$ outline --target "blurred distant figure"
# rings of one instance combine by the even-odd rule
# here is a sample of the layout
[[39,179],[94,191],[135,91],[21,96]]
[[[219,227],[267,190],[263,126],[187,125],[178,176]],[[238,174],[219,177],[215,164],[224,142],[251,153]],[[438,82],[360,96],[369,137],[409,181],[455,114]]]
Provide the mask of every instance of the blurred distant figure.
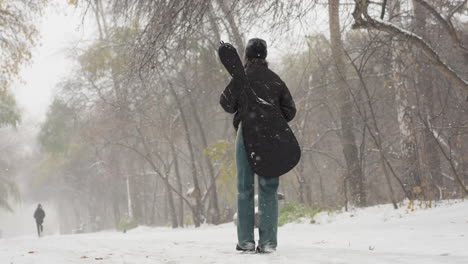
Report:
[[40,238],[42,231],[43,233],[43,221],[45,217],[45,213],[43,209],[41,204],[38,204],[37,208],[34,213],[34,217],[36,221],[38,235]]

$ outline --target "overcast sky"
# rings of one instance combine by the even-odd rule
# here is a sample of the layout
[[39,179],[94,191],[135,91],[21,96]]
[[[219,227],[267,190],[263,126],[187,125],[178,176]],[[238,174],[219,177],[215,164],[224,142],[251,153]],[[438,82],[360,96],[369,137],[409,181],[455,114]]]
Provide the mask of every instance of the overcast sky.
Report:
[[73,7],[66,4],[66,1],[57,1],[62,3],[57,4],[48,8],[41,19],[39,29],[41,37],[37,46],[33,50],[33,56],[31,64],[24,66],[20,74],[22,81],[15,84],[12,90],[16,97],[23,114],[23,119],[28,120],[34,119],[41,122],[44,119],[47,108],[51,101],[53,92],[58,82],[62,79],[71,71],[72,61],[68,59],[69,49],[78,41],[82,41],[85,35],[85,31],[81,25],[82,21],[80,16],[80,12]]

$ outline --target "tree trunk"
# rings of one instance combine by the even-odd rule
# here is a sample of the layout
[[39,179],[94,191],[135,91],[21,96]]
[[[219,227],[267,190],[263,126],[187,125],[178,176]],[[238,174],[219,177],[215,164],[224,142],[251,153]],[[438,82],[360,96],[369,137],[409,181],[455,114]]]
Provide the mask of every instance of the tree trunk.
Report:
[[[443,186],[443,182],[440,164],[440,160],[437,143],[429,128],[425,127],[422,136],[422,161],[423,167],[428,173],[428,177],[430,177],[430,189],[431,195],[430,199],[440,199],[441,193]],[[417,56],[421,58],[416,76],[416,88],[420,93],[418,98],[421,102],[419,110],[423,119],[430,120],[433,116],[433,106],[434,101],[433,96],[434,82],[432,66],[427,59],[424,59],[424,56]],[[415,27],[415,33],[425,39],[429,39],[429,35],[427,33],[428,28],[426,26],[427,12],[425,8],[420,5],[417,1],[413,0],[415,19],[414,23]]]
[[173,87],[172,83],[169,83],[169,87],[172,94],[176,102],[177,107],[180,112],[185,134],[185,137],[189,151],[190,160],[191,166],[191,171],[194,191],[193,194],[195,201],[194,209],[192,211],[194,212],[193,219],[195,227],[199,227],[201,225],[203,213],[203,206],[201,198],[201,191],[199,185],[195,159],[192,142],[191,140],[190,133],[187,120],[180,101],[178,96]]
[[[208,157],[208,155],[204,154],[203,158],[206,164],[211,182],[209,184],[214,186],[206,190],[209,192],[210,199],[209,208],[207,215],[212,217],[208,218],[209,219],[209,223],[218,224],[220,223],[220,214],[216,181],[214,169],[213,165]],[[203,150],[207,149],[208,147],[207,139],[204,127],[200,118],[198,112],[196,105],[189,90],[188,84],[186,84],[185,89],[188,95],[189,101],[192,109],[192,113],[194,117],[196,123],[201,137],[202,145]]]
[[127,199],[127,209],[128,209],[127,213],[129,218],[132,219],[133,219],[133,211],[131,195],[130,181],[129,178],[130,177],[127,173],[126,177],[126,181]]
[[[177,183],[178,192],[183,195],[183,191],[181,178],[179,166],[177,153],[174,144],[174,142],[170,141],[168,141],[170,145],[174,161],[175,174]],[[184,225],[184,201],[182,197],[183,196],[179,196],[178,204],[179,226],[183,227]]]
[[167,201],[168,208],[167,208],[169,212],[168,212],[171,217],[171,222],[172,228],[177,228],[178,226],[177,214],[176,211],[173,197],[172,193],[172,189],[170,186],[170,185],[167,175],[164,182],[166,184],[165,185]]
[[[324,187],[322,174],[320,171],[320,170],[316,164],[312,159],[311,162],[313,166],[315,172],[318,176],[319,184],[320,197],[320,201],[321,207],[325,207],[326,202],[325,195],[325,191]],[[312,206],[312,204],[309,205]],[[309,189],[310,191],[310,186]],[[311,199],[310,200],[311,202]]]
[[329,22],[331,45],[332,55],[334,60],[335,78],[338,88],[338,94],[337,98],[339,106],[339,113],[341,124],[341,140],[348,173],[346,173],[350,178],[348,182],[351,193],[351,202],[358,206],[365,206],[367,203],[364,185],[364,180],[360,163],[358,150],[353,129],[354,124],[353,119],[353,107],[347,87],[346,78],[346,71],[344,63],[344,48],[341,36],[339,10],[339,0],[329,0]]
[[119,151],[112,151],[113,149],[111,147],[108,158],[108,165],[106,166],[108,177],[108,181],[113,183],[110,186],[113,211],[114,214],[115,226],[118,226],[121,220],[121,213],[120,209],[121,195],[123,184],[124,179],[121,174],[119,163]]
[[152,188],[153,192],[151,206],[150,224],[151,225],[155,225],[156,223],[156,218],[155,220],[157,201],[157,193],[158,188],[157,179],[158,178],[154,177],[154,184]]
[[[464,154],[466,155],[462,155],[461,160],[462,161],[461,168],[463,178],[464,182],[464,186],[468,186],[468,155]],[[466,135],[459,136],[463,139],[465,139],[465,144],[460,146],[462,147],[460,148],[464,149],[465,152],[463,153],[468,153],[468,147],[466,143],[467,141],[468,143],[468,136]],[[462,190],[462,196],[464,192]]]
[[298,184],[298,199],[300,203],[305,204],[306,204],[305,197],[305,188],[304,180],[302,174],[304,171],[304,167],[303,163],[299,163],[296,168],[295,171],[297,173],[295,173]]
[[[402,65],[400,60],[402,47],[395,43],[392,43],[390,61],[391,61],[390,70],[393,73],[392,82],[394,94],[396,111],[400,134],[400,156],[402,160],[403,171],[404,171],[402,179],[405,187],[406,195],[414,200],[421,190],[414,187],[421,187],[421,183],[417,150],[416,134],[413,128],[413,112],[411,111],[411,107],[408,101],[408,94],[402,75]],[[394,17],[393,14],[399,14],[400,8],[400,4],[397,0],[390,9],[390,17]],[[395,16],[398,21],[393,22],[399,25],[400,23],[400,18]]]
[[132,218],[136,223],[140,224],[144,223],[143,213],[142,208],[144,196],[142,198],[142,193],[141,176],[137,173],[138,171],[136,161],[133,155],[128,155],[127,153],[126,160],[126,173],[128,176],[128,182],[129,180],[128,188],[130,188],[129,194],[131,199],[129,199],[131,206]]

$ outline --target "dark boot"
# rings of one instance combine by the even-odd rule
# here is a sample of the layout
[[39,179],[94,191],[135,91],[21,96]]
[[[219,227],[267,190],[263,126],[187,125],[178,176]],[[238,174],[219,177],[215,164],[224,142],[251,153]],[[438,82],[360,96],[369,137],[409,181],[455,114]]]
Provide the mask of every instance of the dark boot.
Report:
[[258,253],[274,253],[276,250],[277,249],[269,245],[264,245],[266,246],[257,246],[256,251]]
[[255,252],[255,244],[251,243],[247,243],[246,245],[241,247],[238,243],[236,246],[236,250],[238,251],[249,252]]

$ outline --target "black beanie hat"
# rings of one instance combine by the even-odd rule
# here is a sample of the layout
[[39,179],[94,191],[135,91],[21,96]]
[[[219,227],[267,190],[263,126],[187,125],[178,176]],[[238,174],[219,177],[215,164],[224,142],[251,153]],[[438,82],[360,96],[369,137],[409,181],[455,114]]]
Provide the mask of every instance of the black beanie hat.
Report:
[[265,59],[267,55],[267,45],[265,40],[257,38],[253,38],[248,41],[245,52],[246,57],[252,58],[256,58]]

